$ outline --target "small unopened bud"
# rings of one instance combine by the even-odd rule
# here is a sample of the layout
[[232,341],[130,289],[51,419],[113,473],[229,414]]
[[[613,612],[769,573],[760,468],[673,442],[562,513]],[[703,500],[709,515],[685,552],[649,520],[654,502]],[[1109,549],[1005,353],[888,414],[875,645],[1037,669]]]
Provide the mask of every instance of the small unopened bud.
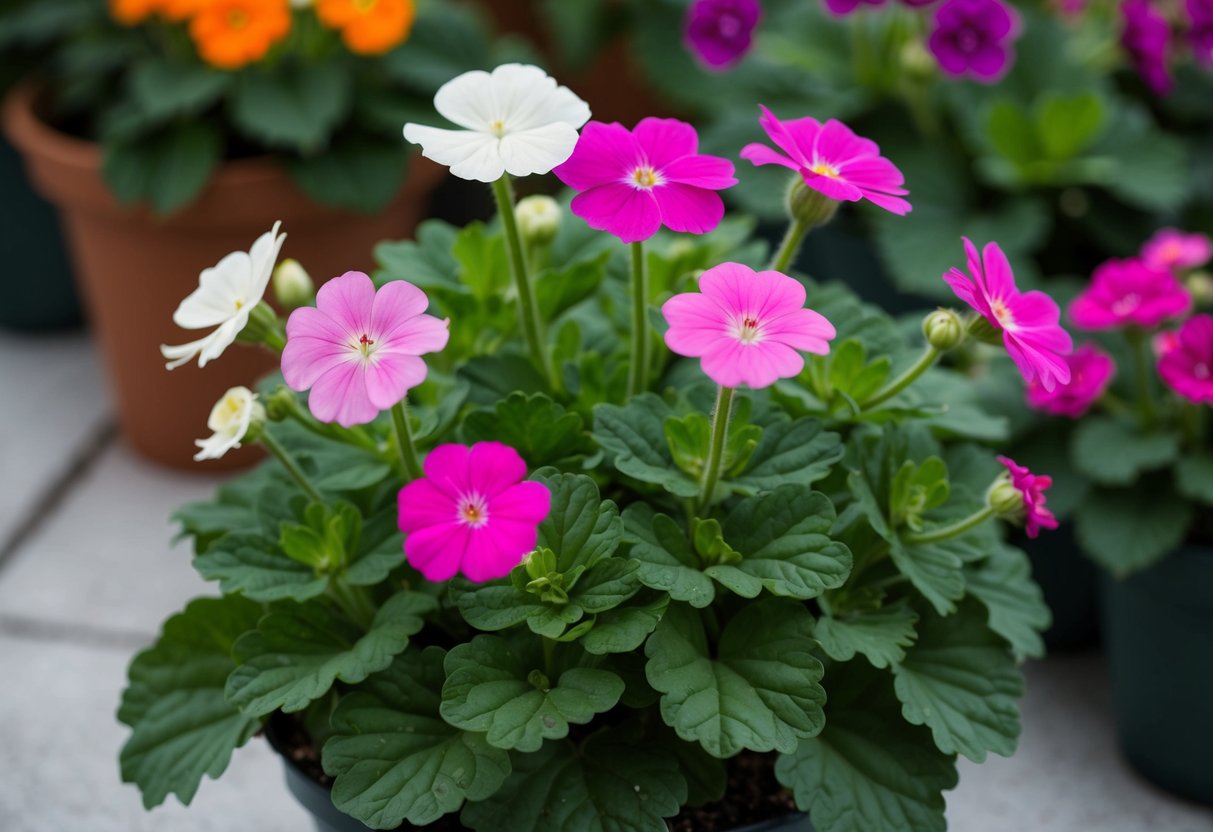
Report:
[[546,245],[552,242],[558,232],[562,218],[560,205],[552,197],[541,195],[533,195],[524,198],[518,202],[515,213],[520,234],[531,245]]
[[793,179],[786,196],[786,208],[790,217],[810,228],[818,227],[827,223],[833,218],[839,208],[839,202],[806,185],[800,176],[796,175]]
[[283,260],[274,270],[272,279],[274,295],[280,305],[288,311],[310,304],[315,296],[315,285],[310,276],[298,261],[289,258]]
[[900,54],[900,63],[905,75],[910,78],[929,79],[935,75],[937,70],[937,63],[920,38],[910,38],[902,48]]
[[998,516],[1006,520],[1017,522],[1023,520],[1025,513],[1024,498],[1022,493],[1013,485],[1008,477],[1000,476],[991,486],[986,495],[987,505],[995,511]]
[[1198,271],[1190,274],[1185,281],[1186,286],[1196,304],[1201,305],[1213,303],[1213,275],[1203,271]]
[[277,389],[265,399],[266,414],[269,420],[277,422],[289,418],[297,404],[294,393],[283,385],[279,385]]
[[934,348],[941,351],[951,350],[960,344],[966,335],[962,320],[956,312],[946,309],[938,309],[925,317],[923,324],[923,332],[929,344]]

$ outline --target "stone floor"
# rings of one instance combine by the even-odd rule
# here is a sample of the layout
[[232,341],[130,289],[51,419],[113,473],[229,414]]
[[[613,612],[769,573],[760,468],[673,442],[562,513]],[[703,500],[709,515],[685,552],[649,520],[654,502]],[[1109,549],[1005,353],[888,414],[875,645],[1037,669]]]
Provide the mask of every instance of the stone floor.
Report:
[[[172,803],[146,814],[135,789],[119,782],[116,756],[126,734],[114,716],[130,655],[153,638],[161,621],[189,598],[210,591],[194,574],[166,518],[177,504],[206,495],[216,480],[163,471],[140,460],[114,435],[104,386],[88,341],[81,335],[21,339],[0,333],[0,580],[0,807],[0,832],[204,832],[304,832],[308,820],[282,787],[280,766],[260,740],[239,751],[221,781],[204,783],[191,809]],[[1103,665],[1098,655],[1059,656],[1030,666],[1020,753],[1011,759],[993,758],[982,766],[963,763],[961,786],[948,797],[950,829],[962,832],[1208,832],[1213,829],[1213,811],[1169,797],[1135,777],[1117,755],[1112,737]]]

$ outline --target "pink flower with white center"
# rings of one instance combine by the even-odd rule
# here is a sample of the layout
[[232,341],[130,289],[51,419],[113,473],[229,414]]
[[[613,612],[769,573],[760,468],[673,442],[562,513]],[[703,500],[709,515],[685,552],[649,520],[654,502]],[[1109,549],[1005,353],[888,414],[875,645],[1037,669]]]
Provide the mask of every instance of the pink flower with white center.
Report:
[[1159,373],[1165,383],[1179,395],[1193,403],[1213,405],[1213,316],[1202,314],[1191,317],[1182,325],[1170,347],[1163,352],[1159,359],[1158,366]]
[[1097,330],[1133,326],[1149,329],[1157,326],[1167,319],[1182,315],[1191,307],[1191,296],[1171,272],[1147,267],[1140,259],[1120,260],[1112,259],[1096,268],[1090,284],[1070,305],[1069,315],[1074,324],[1082,329]]
[[1051,476],[1041,475],[1034,475],[1025,467],[1019,465],[1006,456],[999,456],[997,460],[1006,467],[1009,473],[1011,483],[1021,494],[1023,503],[1025,530],[1029,538],[1037,538],[1041,528],[1054,529],[1058,528],[1058,522],[1053,514],[1046,506],[1044,491],[1052,486],[1053,482]]
[[661,307],[669,328],[664,337],[669,349],[680,355],[700,358],[704,373],[719,385],[731,388],[743,384],[755,389],[767,387],[779,379],[797,376],[805,366],[800,351],[827,355],[830,341],[837,334],[833,325],[822,315],[804,307],[807,295],[803,284],[777,271],[756,272],[738,263],[724,263],[702,273],[699,282],[700,292],[675,295]]
[[733,163],[720,157],[698,154],[698,136],[692,125],[673,119],[645,118],[631,132],[618,123],[590,122],[583,130],[571,157],[553,171],[562,182],[580,193],[571,201],[571,210],[595,229],[606,231],[629,243],[648,240],[664,225],[673,231],[704,234],[716,228],[725,214],[723,202],[717,191],[736,185]]
[[309,406],[313,415],[322,422],[336,422],[346,427],[370,422],[403,399],[408,390],[422,383],[427,375],[426,363],[418,356],[441,350],[449,340],[448,322],[424,313],[429,303],[424,291],[404,281],[391,281],[378,290],[364,272],[349,272],[324,284],[317,294],[316,307],[296,308],[286,323],[287,342],[282,357],[282,371],[287,385],[298,392],[310,389]]
[[1058,385],[1051,391],[1045,390],[1038,380],[1027,384],[1027,400],[1031,407],[1056,415],[1077,419],[1084,415],[1103,394],[1115,373],[1115,363],[1109,355],[1093,344],[1085,344],[1068,357],[1071,378],[1068,383]]
[[1188,233],[1172,228],[1167,228],[1159,231],[1143,245],[1141,252],[1141,260],[1149,268],[1160,271],[1172,271],[1198,268],[1206,264],[1213,256],[1213,244],[1207,236],[1197,233]]
[[901,171],[880,154],[878,144],[857,135],[843,123],[832,119],[823,124],[810,117],[781,122],[763,105],[759,122],[779,151],[758,143],[751,143],[741,150],[740,156],[758,166],[773,164],[798,172],[807,186],[836,201],[854,202],[865,199],[897,215],[904,215],[911,211],[911,204],[901,197],[908,195]]
[[968,261],[969,275],[954,267],[942,277],[957,296],[980,314],[994,329],[1002,333],[1004,345],[1028,384],[1038,382],[1045,391],[1053,391],[1058,384],[1070,383],[1071,373],[1065,357],[1072,350],[1072,339],[1060,324],[1060,309],[1052,298],[1040,291],[1019,292],[1012,270],[1004,252],[996,242],[988,243],[980,256],[974,244],[967,238],[963,238]]
[[405,550],[409,563],[431,581],[444,581],[459,573],[477,583],[507,576],[536,546],[538,525],[550,514],[551,491],[541,483],[526,480],[526,464],[516,450],[498,442],[481,442],[470,447],[451,444],[434,448],[424,462],[425,477],[409,483],[398,493],[399,527],[405,534]]

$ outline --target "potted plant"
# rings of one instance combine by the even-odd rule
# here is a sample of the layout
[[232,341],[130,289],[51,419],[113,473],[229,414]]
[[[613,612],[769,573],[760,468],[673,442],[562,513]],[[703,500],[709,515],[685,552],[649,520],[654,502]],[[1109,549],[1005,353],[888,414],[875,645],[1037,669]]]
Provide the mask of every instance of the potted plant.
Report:
[[[802,237],[850,201],[904,213],[910,207],[896,166],[841,123],[763,121],[775,145],[749,146],[742,155],[792,168],[787,242],[769,258],[748,217],[725,217],[719,192],[734,184],[732,161],[699,153],[696,129],[675,119],[644,119],[633,128],[592,121],[586,104],[534,67],[508,65],[455,78],[437,92],[435,105],[459,130],[409,123],[404,134],[458,176],[491,184],[500,212],[492,224],[423,223],[416,241],[380,245],[376,277],[347,272],[283,322],[262,305],[241,337],[281,352],[281,378],[229,392],[215,409],[205,456],[257,441],[273,459],[178,513],[203,578],[219,582],[220,596],[192,601],[134,661],[118,718],[132,728],[120,765],[151,808],[173,794],[189,802],[204,776],[219,776],[236,748],[264,730],[321,829],[690,829],[943,830],[944,792],[957,784],[956,760],[1015,751],[1022,658],[1042,652],[1038,632],[1049,619],[1022,552],[1003,543],[997,517],[1022,525],[1030,535],[1055,524],[1043,497],[1049,481],[975,443],[1006,432],[965,375],[938,365],[940,357],[974,337],[1003,343],[1027,377],[1051,388],[1069,379],[1058,307],[1040,293],[1021,293],[997,243],[946,276],[969,311],[935,310],[915,337],[841,286],[819,286],[783,273]],[[515,205],[510,178],[553,171],[576,195],[563,202],[534,197]],[[1032,328],[1005,327],[1010,312]]]
[[433,3],[415,17],[413,0],[366,3],[330,0],[297,8],[286,0],[165,0],[161,2],[70,0],[60,3],[19,2],[0,19],[13,47],[40,43],[39,77],[14,88],[4,104],[4,125],[39,191],[59,207],[79,279],[116,393],[119,423],[129,442],[146,455],[168,464],[189,465],[188,440],[199,428],[190,419],[234,382],[269,367],[255,355],[213,370],[162,375],[158,346],[188,340],[168,316],[215,252],[247,247],[264,228],[264,216],[280,217],[296,232],[286,251],[322,280],[363,261],[375,241],[410,235],[443,171],[430,164],[414,163],[399,135],[400,124],[434,93],[433,68],[445,73],[487,64],[490,50],[484,29],[469,11]]

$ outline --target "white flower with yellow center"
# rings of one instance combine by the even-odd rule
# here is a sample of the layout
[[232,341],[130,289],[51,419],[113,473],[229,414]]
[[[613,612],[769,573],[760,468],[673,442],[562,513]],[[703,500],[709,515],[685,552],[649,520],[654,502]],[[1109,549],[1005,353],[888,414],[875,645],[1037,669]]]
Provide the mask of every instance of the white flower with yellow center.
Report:
[[226,255],[216,266],[201,271],[198,288],[182,301],[173,315],[174,323],[185,329],[214,329],[205,338],[177,346],[161,345],[161,353],[168,361],[167,368],[172,370],[197,358],[199,367],[219,357],[247,325],[251,313],[264,296],[286,235],[278,233],[281,223],[277,222],[272,230],[260,236],[248,252],[239,251]]
[[193,457],[197,461],[221,458],[230,450],[240,447],[251,427],[262,425],[266,419],[266,411],[254,392],[243,386],[237,386],[228,390],[212,409],[207,424],[212,433],[209,438],[194,441],[201,450]]
[[590,119],[589,106],[565,86],[560,86],[539,67],[517,64],[503,64],[491,72],[469,71],[447,82],[438,91],[434,101],[437,112],[463,129],[449,130],[411,123],[404,125],[404,139],[422,146],[423,156],[450,167],[452,174],[461,178],[489,183],[500,179],[504,172],[516,176],[547,173],[570,157],[578,140],[578,129]]

